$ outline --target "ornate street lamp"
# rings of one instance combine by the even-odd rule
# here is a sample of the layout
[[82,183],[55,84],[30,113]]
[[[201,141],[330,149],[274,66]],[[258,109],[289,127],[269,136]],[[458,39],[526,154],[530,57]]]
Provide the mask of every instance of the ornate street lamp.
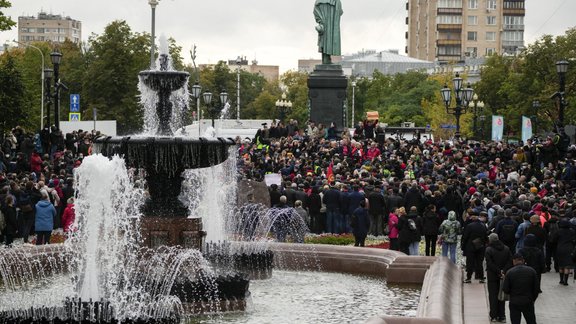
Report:
[[533,114],[531,117],[533,125],[533,133],[536,134],[537,134],[538,122],[538,111],[541,106],[540,101],[538,100],[533,100],[532,102]]
[[200,130],[200,104],[201,90],[201,86],[197,83],[199,82],[195,82],[195,83],[192,87],[191,96],[196,100],[197,112],[197,117],[199,133],[199,137],[201,135]]
[[565,86],[566,76],[568,68],[569,62],[564,60],[556,62],[557,71],[559,78],[559,91],[552,98],[558,98],[559,104],[559,115],[558,120],[560,125],[558,126],[564,127],[564,110],[566,106],[565,93]]
[[148,2],[151,7],[151,51],[150,64],[150,68],[151,70],[155,68],[155,53],[154,55],[155,47],[155,13],[156,7],[159,3],[159,0],[149,0]]
[[354,129],[355,125],[354,123],[355,105],[355,89],[357,84],[356,81],[352,81],[351,85],[352,87],[352,102],[351,125],[351,129]]
[[51,86],[51,81],[53,74],[53,70],[51,69],[46,68],[45,70],[44,68],[44,75],[45,81],[44,88],[46,89],[45,96],[44,100],[46,100],[46,124],[49,129],[50,126],[50,107],[52,102],[51,91],[50,92]]
[[57,130],[59,130],[59,121],[60,117],[59,113],[60,107],[60,88],[61,84],[59,78],[59,68],[62,59],[62,55],[59,51],[55,51],[50,54],[51,59],[54,69],[54,85],[55,89],[54,98],[54,112],[55,110],[54,119],[54,124]]
[[286,112],[292,108],[292,102],[288,100],[286,100],[286,94],[284,93],[282,94],[282,98],[281,100],[277,100],[275,105],[279,112],[279,117],[280,121],[284,121],[285,116]]
[[474,93],[471,102],[470,101],[468,107],[472,110],[473,116],[473,133],[474,139],[477,139],[478,135],[478,131],[477,122],[478,117],[483,114],[484,102],[478,100],[478,95]]
[[467,112],[467,108],[470,101],[472,100],[474,92],[469,83],[466,88],[462,88],[463,80],[457,72],[454,79],[453,77],[453,87],[455,94],[456,107],[450,107],[451,101],[452,100],[451,96],[452,90],[445,84],[441,90],[441,94],[446,108],[446,112],[455,116],[456,120],[456,130],[455,137],[460,140],[460,117]]

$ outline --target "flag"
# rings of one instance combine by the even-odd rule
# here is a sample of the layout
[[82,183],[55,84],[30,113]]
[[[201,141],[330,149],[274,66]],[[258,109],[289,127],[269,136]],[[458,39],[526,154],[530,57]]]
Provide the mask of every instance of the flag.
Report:
[[529,117],[523,116],[522,117],[522,140],[525,144],[526,143],[528,139],[532,138],[533,132],[531,119]]
[[503,116],[492,115],[492,140],[495,141],[501,141],[503,138],[504,123],[504,119]]
[[332,161],[328,167],[327,172],[327,178],[329,183],[333,183],[335,179],[333,171],[333,163]]

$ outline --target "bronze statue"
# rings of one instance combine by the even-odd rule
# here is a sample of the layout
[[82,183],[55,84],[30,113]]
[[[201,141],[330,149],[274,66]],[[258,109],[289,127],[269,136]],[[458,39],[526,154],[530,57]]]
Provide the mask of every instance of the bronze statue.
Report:
[[331,59],[331,55],[341,55],[340,28],[340,18],[343,13],[342,6],[340,0],[316,0],[314,10],[315,21],[319,24],[315,27],[318,33],[318,42],[319,52],[322,53],[322,64],[332,64]]

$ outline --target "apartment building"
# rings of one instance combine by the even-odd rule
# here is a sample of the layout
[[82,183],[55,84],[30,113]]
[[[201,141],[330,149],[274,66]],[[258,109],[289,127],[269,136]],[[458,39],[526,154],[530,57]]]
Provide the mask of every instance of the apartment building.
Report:
[[406,7],[408,14],[406,21],[408,28],[406,35],[407,44],[406,49],[408,56],[422,60],[443,62],[460,61],[469,58],[481,58],[496,53],[507,55],[516,55],[524,46],[524,32],[525,0],[407,0]]
[[56,43],[61,43],[68,39],[77,44],[81,42],[81,32],[82,26],[81,22],[73,19],[67,16],[56,15],[40,12],[37,17],[31,16],[22,16],[18,17],[18,40],[21,42],[40,42],[44,41]]

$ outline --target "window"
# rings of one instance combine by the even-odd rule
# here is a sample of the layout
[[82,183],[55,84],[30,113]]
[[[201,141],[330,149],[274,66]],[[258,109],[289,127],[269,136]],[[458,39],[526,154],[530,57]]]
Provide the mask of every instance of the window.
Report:
[[478,7],[478,0],[468,0],[468,9],[477,9]]
[[487,0],[487,9],[492,10],[496,10],[497,8],[497,1],[495,0]]
[[478,17],[476,16],[468,16],[468,25],[477,25],[478,23]]
[[467,47],[466,49],[466,53],[465,53],[467,57],[477,58],[477,47]]
[[523,37],[523,31],[505,31],[502,35],[503,42],[504,41],[512,41],[521,42],[524,40]]
[[486,19],[487,17],[487,23],[485,24],[490,25],[496,25],[496,16],[487,16]]
[[477,32],[475,31],[469,31],[467,34],[467,40],[470,41],[477,41]]
[[496,53],[496,49],[494,48],[486,48],[486,56],[490,56]]
[[495,41],[496,39],[496,32],[486,32],[486,40],[489,41]]
[[462,16],[456,15],[441,15],[437,16],[437,24],[462,24]]
[[460,56],[461,54],[461,47],[457,46],[442,46],[438,48],[438,55],[443,56]]
[[462,0],[438,0],[437,8],[462,8]]
[[524,17],[522,16],[504,16],[504,25],[509,26],[523,26],[524,24]]

